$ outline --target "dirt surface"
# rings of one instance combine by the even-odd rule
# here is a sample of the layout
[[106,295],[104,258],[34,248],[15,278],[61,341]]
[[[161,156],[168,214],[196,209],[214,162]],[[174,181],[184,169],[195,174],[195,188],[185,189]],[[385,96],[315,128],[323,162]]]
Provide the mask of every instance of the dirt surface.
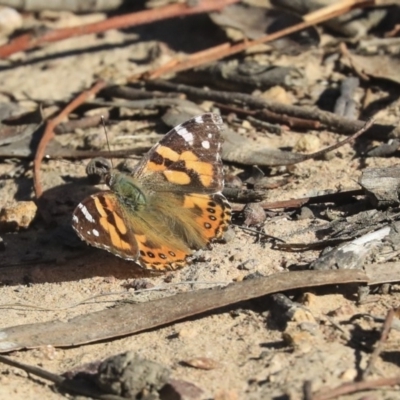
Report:
[[[373,346],[378,338],[382,323],[362,318],[351,321],[352,316],[365,313],[384,318],[389,309],[398,305],[400,300],[399,287],[394,284],[389,294],[371,294],[363,304],[357,304],[357,289],[337,287],[291,293],[291,299],[300,302],[307,310],[306,315],[283,326],[273,311],[273,301],[268,297],[246,302],[170,325],[129,336],[76,347],[64,348],[45,347],[10,353],[13,359],[58,373],[126,351],[134,351],[141,357],[157,362],[170,368],[172,377],[193,383],[202,390],[201,399],[230,399],[303,398],[302,388],[305,380],[311,380],[313,391],[355,380],[366,366]],[[38,218],[28,229],[1,235],[6,248],[0,254],[0,280],[0,329],[12,326],[54,320],[64,320],[117,305],[122,300],[142,302],[184,292],[242,280],[251,273],[270,275],[305,266],[319,256],[319,251],[288,252],[273,250],[271,243],[241,229],[239,217],[232,224],[233,237],[226,243],[217,243],[201,253],[200,260],[178,271],[155,276],[139,269],[129,262],[122,263],[104,252],[87,246],[80,242],[70,227],[71,214],[77,203],[93,190],[85,180],[85,161],[47,160],[41,166],[46,211],[51,215],[51,225]],[[161,24],[153,31],[148,27],[124,32],[110,31],[101,36],[91,35],[46,45],[42,49],[13,56],[14,61],[0,61],[0,101],[10,102],[9,93],[27,110],[34,109],[38,102],[67,101],[102,77],[116,83],[149,67],[149,55],[162,39],[173,49],[154,58],[153,65],[160,65],[170,59],[176,51],[189,51],[180,43],[184,38],[168,43],[171,32],[180,23],[173,21]],[[289,168],[290,181],[286,185],[267,191],[265,199],[269,201],[286,200],[359,187],[357,181],[364,168],[397,165],[397,158],[361,158],[360,153],[373,143],[364,137],[354,145],[346,145],[324,159],[306,161]],[[346,75],[336,70],[333,62],[325,61],[323,50],[314,48],[298,55],[272,55],[276,64],[295,65],[305,73],[307,86],[281,90],[293,104],[312,104],[328,82],[337,82]],[[111,149],[155,144],[169,128],[161,122],[161,113],[144,113],[140,110],[108,127]],[[0,399],[60,399],[65,397],[48,382],[15,368],[0,364]],[[32,161],[12,159],[0,162],[0,207],[7,207],[33,198]],[[309,243],[317,240],[314,228],[327,222],[322,211],[330,205],[314,207],[314,218],[301,219],[282,212],[268,217],[264,227],[264,233],[288,242]],[[399,332],[392,330],[381,357],[377,359],[371,378],[400,375]],[[106,150],[102,129],[97,127],[57,136],[57,141],[68,149],[83,148],[89,137]],[[280,136],[263,132],[271,148],[293,149],[306,132],[286,130]],[[347,136],[325,131],[307,131],[306,135],[317,139],[317,149],[333,144]],[[398,121],[399,99],[379,110],[378,118],[389,122]],[[216,367],[210,370],[190,368],[183,362],[198,357],[214,359]],[[398,387],[375,390],[372,399],[398,399]],[[192,34],[198,40],[203,31],[204,17],[193,17]],[[260,132],[250,124],[232,128],[245,136],[256,137]],[[243,173],[243,167],[225,164],[226,173]],[[154,290],[134,294],[140,278],[141,284]],[[70,306],[100,294],[110,294],[74,307]],[[377,101],[386,96],[385,89],[377,89],[374,95]],[[206,112],[213,105],[209,102],[197,103]],[[357,102],[364,95],[365,87],[356,92]],[[361,399],[363,392],[342,398]],[[212,40],[205,34],[204,47]],[[49,311],[37,310],[34,305],[49,309]],[[188,23],[183,21],[181,29],[188,28]],[[18,303],[27,307],[14,307]]]

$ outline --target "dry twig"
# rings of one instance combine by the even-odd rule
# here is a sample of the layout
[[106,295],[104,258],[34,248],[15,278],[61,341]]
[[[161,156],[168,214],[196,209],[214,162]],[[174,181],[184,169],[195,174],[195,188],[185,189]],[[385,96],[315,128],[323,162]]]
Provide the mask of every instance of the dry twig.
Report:
[[263,208],[267,210],[271,209],[290,208],[299,208],[305,205],[327,203],[334,202],[332,203],[341,202],[347,200],[355,196],[366,195],[362,189],[354,189],[356,190],[351,190],[334,193],[331,193],[317,196],[286,200],[281,201],[269,202],[265,201],[260,203]]
[[363,380],[365,380],[368,375],[372,372],[375,363],[380,354],[387,339],[390,331],[395,313],[395,309],[388,310],[388,312],[383,325],[380,338],[370,358],[367,366],[363,373]]
[[400,384],[400,376],[393,376],[395,377],[383,378],[379,378],[374,380],[358,382],[345,383],[335,388],[331,389],[327,389],[313,395],[312,400],[328,400],[338,398],[341,396],[359,392],[365,390],[377,389],[377,388],[385,386],[394,386]]
[[[276,113],[311,121],[316,121],[320,122],[319,129],[326,129],[343,134],[353,134],[361,129],[365,126],[365,122],[360,120],[354,120],[343,117],[327,111],[320,110],[314,107],[304,107],[280,103],[266,100],[252,95],[239,92],[233,92],[199,88],[192,86],[163,80],[147,81],[145,86],[170,91],[181,92],[192,98],[224,103],[231,104],[243,104],[250,108],[260,110],[267,110]],[[381,140],[388,140],[389,134],[395,136],[398,128],[390,125],[374,124],[368,131],[367,136]]]
[[[233,45],[226,43],[191,55],[181,62],[175,60],[152,71],[145,73],[143,77],[147,79],[156,79],[168,73],[175,73],[181,71],[186,70],[234,55],[245,50],[260,44],[267,43],[299,31],[344,14],[354,9],[374,5],[375,0],[346,0],[339,2],[335,2],[332,4],[303,16],[304,22],[302,22],[274,33],[263,36],[255,40],[250,41],[246,40],[241,43]],[[135,82],[140,76],[134,76],[129,79]]]
[[113,29],[119,29],[146,24],[157,21],[172,18],[219,10],[228,5],[238,2],[238,0],[202,0],[195,6],[191,7],[183,3],[173,4],[158,8],[124,15],[111,18],[102,21],[81,26],[48,31],[39,36],[31,33],[20,36],[11,41],[11,42],[0,47],[0,58],[5,58],[17,52],[31,49],[47,43],[63,40],[68,38],[103,32]]
[[33,165],[34,165],[33,177],[34,181],[34,186],[36,198],[40,198],[43,192],[43,189],[40,180],[40,167],[43,157],[44,157],[47,144],[54,138],[54,130],[56,126],[74,110],[83,103],[91,96],[95,95],[99,91],[105,86],[105,82],[99,81],[90,89],[83,92],[65,107],[59,115],[47,122],[46,128],[37,148]]

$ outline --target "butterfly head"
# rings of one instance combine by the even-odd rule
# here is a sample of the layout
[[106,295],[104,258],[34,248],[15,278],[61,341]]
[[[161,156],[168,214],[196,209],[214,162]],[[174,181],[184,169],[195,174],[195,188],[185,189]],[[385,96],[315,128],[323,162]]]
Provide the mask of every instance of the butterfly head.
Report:
[[112,166],[109,160],[102,157],[96,157],[91,160],[86,167],[86,173],[88,177],[92,184],[106,183],[106,176],[110,174],[112,170]]

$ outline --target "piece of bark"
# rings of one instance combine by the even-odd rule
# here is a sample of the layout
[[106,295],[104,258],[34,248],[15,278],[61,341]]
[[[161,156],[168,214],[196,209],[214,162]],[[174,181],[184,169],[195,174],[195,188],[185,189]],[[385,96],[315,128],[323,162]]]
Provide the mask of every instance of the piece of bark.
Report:
[[365,155],[369,157],[388,157],[392,156],[395,152],[397,152],[400,146],[400,140],[396,139],[391,139],[387,142],[389,143],[384,143],[371,149],[367,151]]
[[348,243],[342,244],[326,253],[316,260],[310,265],[310,269],[318,270],[335,269],[360,269],[363,267],[365,259],[382,241],[390,232],[390,227],[388,226],[374,232],[369,233]]
[[222,307],[273,293],[302,288],[349,283],[368,283],[368,277],[360,270],[342,270],[340,271],[301,271],[285,273],[280,273],[257,279],[250,279],[240,282],[233,283],[223,288],[206,289],[187,293],[183,293],[148,302],[135,304],[129,303],[116,308],[108,309],[88,314],[81,315],[65,322],[56,320],[42,323],[36,323],[4,328],[0,331],[0,353],[5,352],[48,345],[63,347],[75,346],[87,343],[124,336],[167,324]]
[[293,81],[301,81],[303,77],[300,71],[294,67],[286,67],[270,65],[266,66],[250,61],[244,61],[232,60],[214,63],[210,65],[182,72],[178,74],[174,81],[182,83],[211,86],[223,90],[234,90],[246,92],[250,92],[256,89],[265,90],[273,86],[294,87]]
[[[359,213],[346,217],[336,219],[326,225],[320,226],[316,229],[316,234],[319,238],[328,236],[333,239],[352,240],[382,228],[395,221],[399,220],[400,214],[398,209],[381,211],[373,209],[373,210],[360,211]],[[359,203],[355,205],[360,209],[362,209],[363,205]]]
[[394,207],[400,204],[399,194],[400,190],[400,167],[394,166],[395,167],[377,168],[368,168],[364,170],[359,182],[364,189],[368,198],[373,206],[377,208],[381,208]]
[[400,262],[396,261],[397,262],[389,262],[381,264],[373,263],[375,264],[369,264],[364,267],[364,269],[370,279],[369,285],[381,285],[385,283],[393,283],[400,282]]

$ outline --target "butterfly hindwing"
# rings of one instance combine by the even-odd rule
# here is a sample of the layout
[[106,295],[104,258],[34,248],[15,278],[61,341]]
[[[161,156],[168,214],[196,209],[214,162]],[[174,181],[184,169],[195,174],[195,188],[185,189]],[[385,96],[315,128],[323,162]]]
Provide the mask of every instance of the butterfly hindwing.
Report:
[[135,232],[130,229],[127,224],[123,209],[121,209],[117,196],[111,191],[105,191],[94,194],[88,197],[77,206],[74,212],[72,225],[80,237],[88,243],[96,247],[107,250],[116,255],[129,260],[136,260],[139,253],[138,246],[135,237]]

